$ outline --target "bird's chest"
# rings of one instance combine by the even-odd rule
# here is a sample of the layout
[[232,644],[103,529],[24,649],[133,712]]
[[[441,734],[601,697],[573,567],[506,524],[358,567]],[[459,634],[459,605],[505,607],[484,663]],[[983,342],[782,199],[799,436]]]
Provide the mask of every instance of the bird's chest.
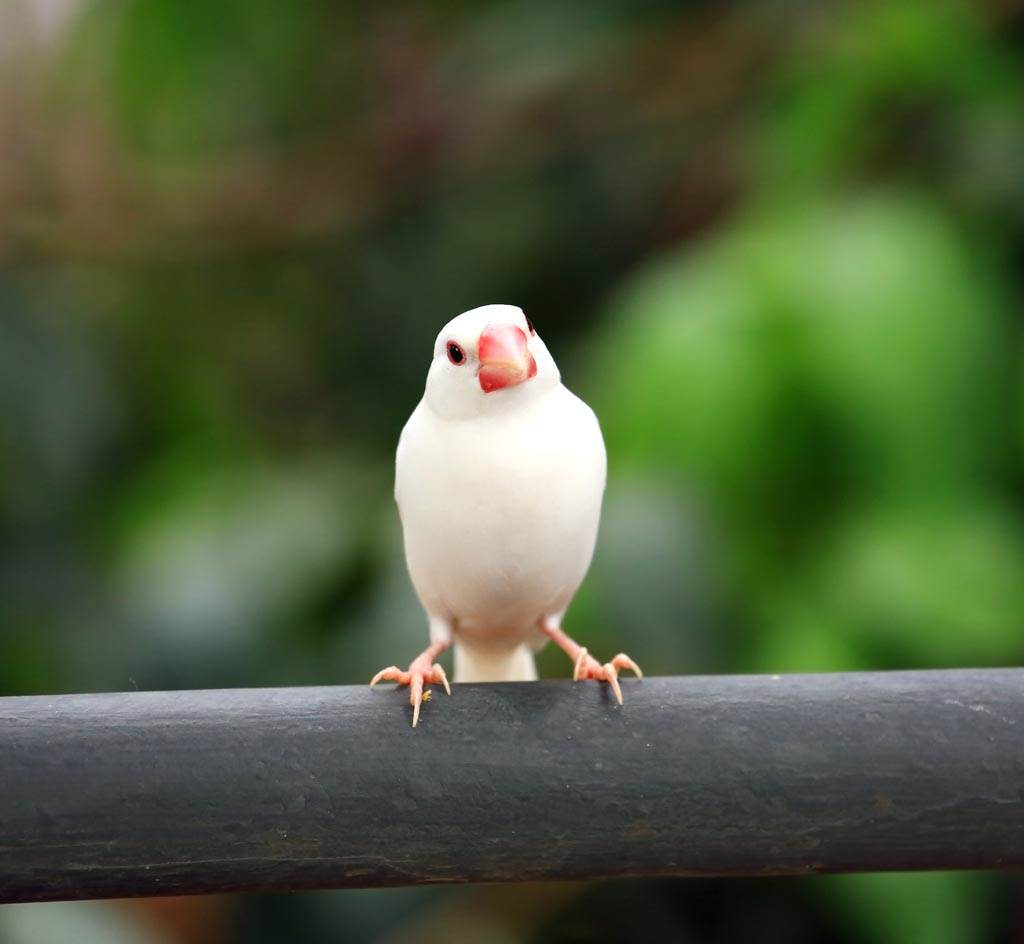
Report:
[[531,573],[560,562],[596,525],[603,485],[603,453],[585,449],[560,423],[532,421],[473,425],[460,428],[433,430],[409,443],[399,467],[401,509],[407,543],[447,571],[501,573],[513,580],[516,574]]
[[586,571],[596,534],[604,477],[604,451],[597,428],[562,420],[554,409],[515,422],[454,424],[410,423],[400,445],[397,466],[397,488],[408,562],[413,581],[426,605],[456,617],[461,630],[488,633],[533,627],[539,614],[563,609]]
[[526,551],[549,531],[557,531],[570,509],[565,502],[573,489],[574,472],[559,442],[543,430],[513,427],[496,436],[486,432],[466,437],[455,434],[424,445],[415,476],[409,476],[407,502],[403,500],[403,519],[408,506],[409,524],[424,529],[475,554],[497,543],[507,553],[525,545]]

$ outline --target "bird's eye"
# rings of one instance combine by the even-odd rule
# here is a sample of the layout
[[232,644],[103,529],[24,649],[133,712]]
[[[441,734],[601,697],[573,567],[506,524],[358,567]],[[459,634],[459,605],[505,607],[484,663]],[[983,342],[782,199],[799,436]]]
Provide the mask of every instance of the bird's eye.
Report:
[[461,365],[465,360],[465,354],[460,345],[454,342],[449,342],[447,346],[447,356],[451,363],[455,365]]
[[528,328],[531,335],[536,335],[536,330],[531,320],[528,316],[526,319]]

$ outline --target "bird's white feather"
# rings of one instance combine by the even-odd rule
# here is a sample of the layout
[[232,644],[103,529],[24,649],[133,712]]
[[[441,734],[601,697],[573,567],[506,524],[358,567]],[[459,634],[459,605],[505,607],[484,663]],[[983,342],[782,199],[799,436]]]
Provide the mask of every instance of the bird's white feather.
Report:
[[527,325],[521,311],[510,306],[487,306],[459,316],[440,333],[425,395],[403,430],[396,457],[396,494],[403,526],[407,561],[414,587],[428,615],[434,638],[452,635],[456,646],[456,680],[513,680],[535,678],[532,651],[546,641],[538,629],[541,619],[561,617],[585,576],[594,551],[606,474],[605,450],[598,422],[590,408],[561,384],[557,368],[539,337],[530,334],[529,349],[538,362],[537,376],[513,388],[484,394],[472,379],[473,363],[457,366],[447,363],[443,345],[455,337],[472,360],[479,331],[498,318]]

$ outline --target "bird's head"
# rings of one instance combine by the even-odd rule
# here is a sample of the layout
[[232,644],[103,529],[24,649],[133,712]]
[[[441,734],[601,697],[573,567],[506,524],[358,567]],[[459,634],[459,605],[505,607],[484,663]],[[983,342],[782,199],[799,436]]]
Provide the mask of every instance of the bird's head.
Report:
[[530,321],[519,307],[507,305],[488,305],[462,313],[444,326],[436,339],[433,359],[427,378],[425,398],[429,406],[440,415],[453,418],[464,418],[514,408],[560,383],[559,371],[546,347]]

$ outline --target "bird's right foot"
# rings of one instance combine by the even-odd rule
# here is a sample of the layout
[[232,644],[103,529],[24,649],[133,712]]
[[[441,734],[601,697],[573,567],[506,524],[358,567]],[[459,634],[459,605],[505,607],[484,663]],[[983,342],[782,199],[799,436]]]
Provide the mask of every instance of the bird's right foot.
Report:
[[405,671],[393,665],[379,671],[370,682],[371,688],[382,681],[394,681],[401,685],[410,685],[410,703],[413,708],[412,727],[417,727],[422,703],[430,698],[430,690],[424,692],[424,684],[434,683],[443,685],[447,694],[451,696],[451,689],[443,666],[433,660],[444,650],[432,645],[413,661]]
[[643,679],[642,671],[635,661],[624,653],[619,653],[609,662],[602,664],[589,654],[585,647],[580,647],[574,665],[573,680],[594,679],[608,682],[619,705],[623,704],[622,692],[618,679],[618,670],[627,669],[633,672],[638,679]]
[[619,669],[627,669],[633,672],[639,680],[643,678],[643,674],[636,662],[624,653],[619,653],[609,662],[602,664],[589,654],[587,649],[581,646],[568,636],[554,619],[545,619],[540,622],[540,630],[563,650],[574,663],[573,680],[594,679],[608,682],[619,705],[623,704],[622,693],[618,678]]

